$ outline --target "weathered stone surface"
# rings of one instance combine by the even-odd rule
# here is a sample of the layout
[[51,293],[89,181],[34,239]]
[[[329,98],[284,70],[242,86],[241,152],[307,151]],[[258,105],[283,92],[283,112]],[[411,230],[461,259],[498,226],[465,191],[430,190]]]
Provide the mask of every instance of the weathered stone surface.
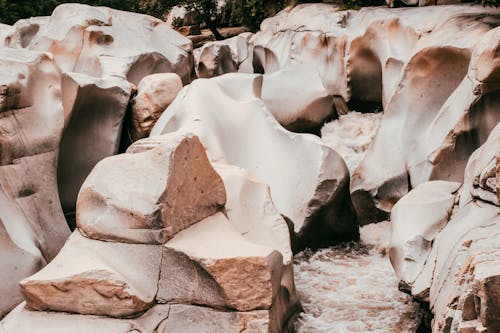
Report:
[[99,162],[85,181],[79,194],[77,205],[77,225],[83,234],[91,238],[106,240],[115,240],[134,243],[161,244],[171,238],[178,232],[214,213],[225,204],[226,198],[222,181],[210,164],[198,138],[193,135],[173,135],[165,136],[158,147],[148,147],[149,139],[137,143],[130,147],[128,153],[110,157]]
[[461,185],[460,183],[441,181],[431,181],[419,185],[397,202],[391,213],[391,242],[389,251],[390,259],[400,283],[400,288],[410,291],[413,283],[423,269],[435,238],[448,221],[456,201],[456,194]]
[[41,17],[33,17],[19,20],[14,24],[10,33],[6,38],[6,42],[9,47],[24,48],[28,46],[40,30],[43,27],[48,24],[50,17],[48,16],[43,16]]
[[42,25],[36,35],[27,43],[20,45],[13,41],[12,47],[25,47],[32,50],[45,51],[52,53],[56,62],[64,72],[77,72],[97,77],[116,76],[123,77],[134,84],[138,84],[143,77],[157,72],[176,72],[186,84],[190,80],[192,61],[192,45],[190,41],[170,28],[168,24],[150,16],[120,11],[104,7],[94,7],[78,4],[62,4],[55,9],[46,25]]
[[172,102],[183,87],[180,77],[174,73],[159,73],[147,76],[141,80],[137,88],[137,95],[131,100],[132,112],[132,124],[130,131],[133,141],[149,136],[151,130],[156,122],[163,112]]
[[263,102],[279,123],[289,130],[295,132],[313,132],[318,131],[323,124],[324,120],[332,114],[333,100],[323,85],[320,77],[316,70],[312,70],[304,66],[294,66],[263,76],[262,93],[262,98]]
[[345,164],[337,153],[322,143],[320,139],[310,135],[296,134],[284,130],[274,118],[260,99],[262,82],[262,76],[246,74],[227,74],[214,78],[197,80],[183,90],[160,118],[150,134],[153,138],[163,133],[194,133],[199,136],[207,150],[207,154],[212,162],[236,165],[247,170],[260,181],[269,185],[274,203],[280,212],[293,222],[296,236],[295,248],[316,243],[356,237],[358,228],[352,210],[348,191],[349,175]]
[[35,331],[38,333],[87,333],[91,332],[96,333],[156,333],[156,330],[162,321],[169,317],[170,305],[156,305],[137,318],[129,319],[121,319],[98,316],[74,314],[59,312],[28,311],[25,307],[24,302],[14,309],[0,324],[0,332],[5,333],[29,333]]
[[15,31],[14,27],[9,25],[0,23],[0,48],[3,48],[5,45],[7,41],[6,40],[7,37]]
[[[497,312],[500,296],[500,221],[500,207],[488,200],[492,197],[496,198],[496,193],[492,196],[473,195],[478,191],[474,184],[486,174],[492,176],[485,179],[495,178],[489,165],[491,161],[495,161],[499,150],[498,141],[500,134],[500,125],[497,125],[484,145],[473,153],[465,170],[464,183],[459,193],[460,199],[454,207],[449,221],[434,238],[431,250],[425,261],[424,267],[412,275],[413,283],[408,289],[418,299],[429,302],[431,310],[434,314],[432,329],[436,332],[469,332],[498,331],[500,327],[500,317]],[[419,204],[415,195],[411,192],[400,201]],[[398,203],[393,212],[401,215],[397,220],[411,217],[403,215]],[[440,208],[444,211],[453,200],[449,197]],[[398,238],[402,233],[397,233],[392,236]],[[415,222],[411,229],[419,228]],[[495,187],[488,187],[489,192]],[[413,256],[419,257],[414,251]],[[417,186],[415,192],[420,191]]]
[[79,231],[74,231],[72,235],[56,257],[49,265],[35,274],[21,281],[21,290],[26,301],[26,307],[32,310],[50,311],[61,311],[73,313],[119,317],[131,316],[141,313],[153,305],[157,291],[161,260],[161,245],[131,244],[93,240],[82,236]]
[[[271,248],[253,243],[247,240],[236,230],[222,213],[218,213],[179,233],[164,246],[164,257],[158,297],[168,302],[200,304],[218,308],[229,308],[241,311],[270,308],[275,297],[279,291],[283,265],[283,257],[279,252]],[[197,278],[190,278],[194,273]],[[175,284],[174,279],[179,281]]]
[[63,209],[67,212],[74,212],[78,193],[85,179],[96,164],[104,158],[118,153],[123,121],[133,87],[128,81],[115,77],[98,78],[76,73],[64,73],[62,81],[63,105],[66,111],[65,128],[60,147],[58,166],[58,180],[59,193]]
[[317,72],[329,95],[343,97],[350,109],[367,112],[383,107],[384,113],[380,129],[366,156],[352,176],[350,188],[360,224],[386,220],[394,204],[413,187],[428,180],[462,181],[466,163],[470,154],[485,141],[488,134],[500,120],[498,90],[499,9],[476,6],[437,6],[422,8],[363,8],[358,11],[339,11],[338,7],[325,4],[303,4],[287,8],[275,16],[264,21],[259,32],[249,39],[249,57],[244,64],[251,63],[255,72],[268,74],[302,64]]
[[220,41],[206,43],[199,49],[194,52],[195,56],[195,67],[198,78],[208,78],[231,72],[243,72],[252,73],[253,69],[251,62],[247,61],[250,57],[249,40],[252,35],[251,33],[242,33],[240,35]]
[[57,67],[47,54],[5,48],[0,50],[0,218],[1,248],[0,263],[2,280],[0,306],[0,318],[22,300],[17,285],[21,279],[35,272],[53,258],[62,246],[69,233],[69,229],[63,216],[57,191],[56,169],[58,146],[64,122],[64,113],[61,101],[61,75]]

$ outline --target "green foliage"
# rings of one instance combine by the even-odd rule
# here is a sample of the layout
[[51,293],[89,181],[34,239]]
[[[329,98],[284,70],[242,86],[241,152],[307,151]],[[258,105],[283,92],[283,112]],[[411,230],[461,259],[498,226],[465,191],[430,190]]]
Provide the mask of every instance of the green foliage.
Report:
[[275,14],[287,5],[287,1],[277,0],[233,0],[228,3],[222,8],[219,18],[220,23],[224,25],[237,26],[245,26],[253,30],[258,30],[261,22],[266,18]]
[[[385,0],[325,0],[321,1],[307,0],[291,0],[290,3],[292,5],[303,3],[324,3],[335,4],[339,6],[341,10],[350,9],[358,9],[362,7],[373,6],[380,6],[386,4]],[[500,0],[493,0],[496,1],[500,1]],[[485,1],[491,1],[487,0]]]
[[181,17],[174,17],[172,21],[172,26],[175,28],[179,28],[183,26],[184,24],[184,19]]
[[488,6],[499,7],[500,5],[500,0],[476,0],[475,2],[484,6]]

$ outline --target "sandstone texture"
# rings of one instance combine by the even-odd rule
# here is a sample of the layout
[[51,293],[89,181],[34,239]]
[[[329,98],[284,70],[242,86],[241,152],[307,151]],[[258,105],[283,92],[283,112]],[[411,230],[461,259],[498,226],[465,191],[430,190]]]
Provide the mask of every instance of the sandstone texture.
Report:
[[131,115],[132,121],[130,130],[131,136],[133,141],[149,136],[151,130],[156,122],[163,112],[172,102],[183,87],[181,79],[176,73],[158,73],[144,77],[139,84],[137,88],[137,95],[131,100]]
[[[434,317],[432,324],[432,332],[494,332],[500,330],[500,320],[498,310],[500,271],[500,207],[493,199],[497,199],[496,181],[499,168],[498,164],[500,125],[497,125],[485,143],[471,155],[464,176],[464,184],[457,193],[457,183],[431,182],[425,183],[416,188],[397,203],[392,213],[391,260],[400,281],[400,286],[421,301],[428,302]],[[420,211],[419,216],[424,218],[421,224],[412,221],[416,216],[415,208]],[[480,187],[481,179],[489,179],[481,183],[489,186],[485,189]],[[485,190],[487,194],[477,195]]]
[[214,213],[224,206],[226,199],[223,182],[208,161],[203,147],[197,137],[169,135],[156,148],[148,147],[148,138],[144,143],[140,141],[129,148],[129,153],[108,157],[97,164],[85,181],[79,193],[77,205],[77,225],[84,235],[93,239],[122,241],[131,243],[162,244],[171,238],[180,231]]

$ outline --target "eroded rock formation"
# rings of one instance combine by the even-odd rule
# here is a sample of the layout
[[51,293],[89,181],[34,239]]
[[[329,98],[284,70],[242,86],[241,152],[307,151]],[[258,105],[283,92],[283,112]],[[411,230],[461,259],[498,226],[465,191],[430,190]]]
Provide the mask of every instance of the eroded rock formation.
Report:
[[57,190],[56,168],[59,145],[64,124],[64,113],[61,98],[61,73],[50,56],[39,52],[10,49],[0,49],[0,239],[1,252],[0,257],[0,278],[2,282],[0,288],[0,318],[4,315],[22,300],[18,287],[19,280],[38,271],[57,254],[69,234],[69,229],[62,213]]
[[341,157],[333,150],[322,143],[320,139],[311,135],[296,134],[283,129],[268,110],[261,98],[263,76],[253,74],[227,74],[213,79],[198,79],[180,93],[178,97],[162,115],[150,134],[153,138],[163,133],[196,133],[206,148],[209,159],[213,162],[236,165],[249,171],[262,182],[269,185],[274,203],[280,212],[292,221],[295,240],[294,249],[327,241],[356,238],[358,230],[348,191],[349,173]]
[[[434,315],[432,326],[433,332],[494,332],[500,330],[500,320],[498,309],[500,274],[500,214],[497,183],[499,167],[500,137],[500,125],[497,125],[483,146],[474,152],[468,162],[464,177],[464,183],[457,194],[457,183],[433,182],[423,184],[413,190],[396,204],[392,213],[392,236],[390,256],[402,288],[421,301],[428,302]],[[413,219],[417,217],[415,210],[421,212],[417,215],[422,218],[418,224]]]

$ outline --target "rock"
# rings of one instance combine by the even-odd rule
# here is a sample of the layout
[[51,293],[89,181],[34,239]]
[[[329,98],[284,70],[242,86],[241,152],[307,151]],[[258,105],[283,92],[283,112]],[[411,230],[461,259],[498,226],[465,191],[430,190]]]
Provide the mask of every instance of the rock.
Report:
[[187,26],[183,26],[177,29],[177,30],[180,34],[184,36],[197,35],[201,35],[200,25],[189,25]]
[[5,333],[27,333],[32,332],[35,328],[37,333],[66,333],[70,331],[74,333],[86,333],[90,332],[101,333],[153,333],[163,320],[169,317],[170,305],[156,305],[137,318],[129,319],[120,319],[97,316],[63,313],[65,312],[52,312],[32,311],[26,310],[24,302],[14,309],[0,324],[0,332]]
[[215,164],[214,167],[223,180],[227,198],[225,209],[226,216],[230,222],[247,241],[265,246],[270,247],[280,252],[283,257],[283,264],[286,265],[290,263],[292,259],[289,230],[286,221],[281,215],[277,209],[271,197],[269,186],[260,182],[248,172],[240,168],[234,166],[219,164]]
[[455,204],[457,191],[461,187],[461,183],[441,181],[432,181],[419,185],[396,203],[391,213],[391,242],[389,251],[390,259],[399,280],[400,289],[411,290],[411,286],[422,270],[432,247],[432,243],[439,232],[447,223]]
[[326,118],[332,115],[333,100],[324,87],[317,72],[306,67],[297,66],[285,69],[263,76],[262,93],[262,98],[263,102],[279,123],[289,130],[295,132],[318,132]]
[[243,72],[252,73],[253,69],[250,62],[246,61],[250,57],[249,40],[252,35],[251,33],[242,33],[240,35],[226,39],[222,41],[214,41],[204,44],[195,55],[195,67],[198,78],[208,78],[232,72]]
[[[340,156],[314,136],[292,133],[283,129],[267,109],[260,99],[262,82],[262,76],[245,74],[227,74],[216,78],[196,80],[179,94],[177,98],[163,114],[151,132],[153,138],[163,133],[196,133],[206,148],[209,159],[213,162],[235,165],[247,170],[261,182],[269,185],[274,203],[280,212],[293,222],[295,234],[298,238],[293,245],[294,249],[327,241],[356,238],[358,230],[352,210],[347,187],[349,182],[348,171]],[[256,136],[244,130],[250,126]]]
[[48,24],[50,17],[48,16],[43,16],[41,17],[33,17],[26,19],[22,19],[17,21],[12,28],[12,32],[10,34],[6,39],[6,43],[11,47],[18,48],[24,48],[29,45],[40,30],[40,29]]
[[92,240],[82,236],[79,231],[74,231],[55,259],[45,268],[20,282],[21,290],[26,302],[26,307],[31,310],[48,311],[61,311],[65,312],[113,317],[123,317],[135,315],[143,312],[153,305],[157,291],[162,253],[161,246],[157,245],[130,244]]
[[15,30],[14,27],[9,25],[0,23],[0,48],[3,48],[7,42],[7,40],[8,36],[12,34]]
[[403,8],[395,9],[366,7],[358,11],[339,11],[339,7],[325,4],[304,4],[286,8],[275,16],[264,20],[259,31],[248,40],[249,56],[245,63],[251,63],[255,72],[269,74],[299,65],[309,67],[317,72],[328,94],[345,100],[349,109],[364,112],[383,109],[384,113],[379,132],[364,159],[353,174],[350,187],[355,208],[361,224],[387,220],[393,205],[412,188],[428,180],[442,180],[462,182],[464,169],[469,155],[486,140],[487,135],[500,120],[498,110],[498,60],[498,13],[496,9],[477,6],[436,6],[424,8]]
[[132,108],[132,126],[130,130],[133,141],[149,136],[149,134],[154,125],[163,112],[172,102],[183,87],[180,77],[174,73],[160,73],[149,75],[142,79],[137,88],[137,94],[131,102]]
[[[227,308],[242,311],[247,311],[259,309],[269,309],[279,291],[283,265],[283,258],[281,254],[272,248],[256,244],[248,241],[236,230],[221,212],[202,221],[179,233],[164,245],[162,273],[159,287],[158,298],[167,302],[199,304],[217,308]],[[193,280],[192,276],[198,277]]]
[[[454,331],[467,332],[499,331],[500,327],[500,318],[498,314],[498,301],[500,297],[500,291],[498,287],[500,280],[500,207],[488,200],[492,197],[496,197],[496,193],[492,196],[473,195],[478,190],[474,186],[475,181],[481,179],[481,175],[491,174],[490,161],[496,161],[495,157],[498,153],[498,139],[500,135],[500,125],[497,125],[485,143],[470,157],[464,176],[464,184],[459,192],[460,200],[455,205],[447,223],[433,239],[432,248],[426,259],[423,267],[412,274],[413,283],[409,285],[409,292],[419,300],[429,302],[434,318],[432,324],[433,332],[450,332]],[[402,200],[408,204],[417,204],[419,186],[397,204],[394,211],[399,217],[396,222],[408,217],[399,206]],[[436,207],[443,212],[449,210],[453,198],[445,196],[442,204]],[[419,257],[418,251],[410,248],[406,250],[415,258]],[[401,232],[391,235],[401,243]],[[436,186],[432,184],[423,184],[430,189]],[[414,223],[412,229],[421,228]],[[424,260],[419,258],[420,266]],[[420,215],[426,210],[420,209]],[[486,179],[496,178],[492,175]],[[450,191],[455,187],[450,185]],[[402,264],[399,258],[397,263]],[[494,188],[489,187],[488,192]]]
[[30,311],[25,309],[22,303],[6,317],[0,324],[0,333],[26,333],[33,332],[34,326],[39,333],[67,333],[69,329],[75,333],[85,333],[89,332],[104,333],[129,333],[133,332],[148,333],[168,333],[195,332],[201,333],[218,332],[234,333],[243,331],[251,333],[289,333],[293,331],[285,327],[281,332],[273,318],[273,313],[265,310],[259,310],[248,312],[241,312],[221,311],[200,306],[177,304],[156,305],[139,317],[131,319],[120,319],[85,315],[51,312]]
[[[153,73],[166,72],[175,72],[181,77],[184,83],[191,81],[192,53],[192,45],[190,41],[170,28],[168,24],[150,16],[116,10],[104,7],[94,7],[78,4],[62,4],[55,9],[46,25],[42,25],[37,33],[29,43],[22,43],[27,49],[50,52],[63,72],[75,72],[97,77],[120,76],[137,85],[143,77]],[[14,41],[11,47],[20,47]]]
[[85,179],[96,164],[104,158],[118,153],[123,122],[132,91],[132,85],[125,80],[115,77],[97,78],[77,73],[65,73],[62,80],[63,106],[67,110],[64,133],[60,146],[60,151],[58,165],[59,192],[63,209],[67,212],[74,212],[78,193]]
[[84,235],[94,239],[119,241],[135,243],[158,244],[164,243],[180,231],[216,212],[225,204],[226,198],[222,181],[213,169],[206,157],[204,149],[197,137],[188,134],[182,135],[174,134],[160,139],[162,143],[155,148],[147,147],[151,140],[140,141],[130,147],[128,153],[109,157],[99,162],[82,185],[77,202],[77,224]]
[[57,191],[56,171],[58,148],[64,123],[64,113],[61,101],[61,74],[51,58],[47,54],[4,48],[0,51],[0,223],[0,246],[2,250],[0,258],[2,284],[0,291],[3,297],[0,301],[0,318],[22,301],[17,285],[20,280],[41,268],[55,256],[70,233],[62,212]]

